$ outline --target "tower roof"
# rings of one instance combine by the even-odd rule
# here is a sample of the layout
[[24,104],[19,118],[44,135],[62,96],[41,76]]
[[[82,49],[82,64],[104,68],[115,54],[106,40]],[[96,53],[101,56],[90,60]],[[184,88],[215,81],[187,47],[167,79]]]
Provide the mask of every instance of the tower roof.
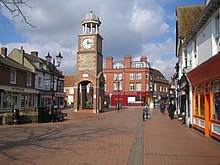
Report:
[[83,24],[88,23],[92,23],[90,22],[100,25],[101,23],[101,21],[100,21],[98,16],[92,11],[90,11],[90,12],[86,14],[83,18],[81,23]]

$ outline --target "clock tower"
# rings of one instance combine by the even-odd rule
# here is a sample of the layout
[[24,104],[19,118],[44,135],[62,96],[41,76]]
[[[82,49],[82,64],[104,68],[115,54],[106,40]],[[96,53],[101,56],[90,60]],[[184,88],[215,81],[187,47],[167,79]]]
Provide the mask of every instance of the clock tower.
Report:
[[91,110],[95,113],[99,113],[100,110],[103,110],[104,106],[104,80],[102,72],[103,68],[102,42],[103,38],[99,35],[99,28],[101,24],[98,16],[91,11],[83,17],[81,24],[82,24],[82,34],[78,34],[78,47],[77,58],[76,73],[74,89],[74,111],[76,112],[80,110]]

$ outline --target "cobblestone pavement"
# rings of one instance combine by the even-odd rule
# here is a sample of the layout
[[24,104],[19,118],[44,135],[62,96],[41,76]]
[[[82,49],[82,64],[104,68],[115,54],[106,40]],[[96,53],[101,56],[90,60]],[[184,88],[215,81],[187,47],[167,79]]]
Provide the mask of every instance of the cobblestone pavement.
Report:
[[64,122],[33,124],[6,126],[0,126],[0,165],[10,164],[23,165],[53,165],[57,164],[68,165],[104,165],[147,164],[198,164],[220,164],[220,144],[191,129],[187,128],[176,120],[171,120],[165,115],[160,115],[158,109],[154,109],[152,113],[152,118],[144,122],[142,120],[142,107],[126,107],[118,112],[112,109],[100,114],[86,113],[74,113],[71,109],[65,110],[68,114],[67,118]]

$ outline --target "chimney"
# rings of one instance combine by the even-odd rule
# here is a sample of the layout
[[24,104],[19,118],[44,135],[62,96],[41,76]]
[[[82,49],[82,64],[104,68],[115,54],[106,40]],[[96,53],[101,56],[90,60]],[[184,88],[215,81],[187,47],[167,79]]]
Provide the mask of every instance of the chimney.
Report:
[[113,57],[111,56],[107,56],[106,59],[106,69],[112,69],[113,61]]
[[24,65],[24,61],[25,49],[24,51],[23,46],[21,46],[20,55],[19,63],[23,65]]
[[129,55],[125,55],[124,58],[124,67],[127,68],[131,68],[131,56]]
[[32,51],[31,54],[33,56],[38,57],[38,52],[36,51]]
[[140,59],[141,62],[147,62],[147,57],[145,56],[141,56]]
[[7,55],[7,48],[6,47],[2,47],[1,49],[1,53],[5,58]]

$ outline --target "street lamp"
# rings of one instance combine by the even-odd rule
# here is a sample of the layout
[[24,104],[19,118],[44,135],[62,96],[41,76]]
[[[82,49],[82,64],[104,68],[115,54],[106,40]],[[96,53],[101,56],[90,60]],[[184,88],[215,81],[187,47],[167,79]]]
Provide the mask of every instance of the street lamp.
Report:
[[119,88],[121,81],[122,83],[122,78],[117,77],[116,81],[118,92],[118,97],[117,110],[119,110],[120,109],[119,104],[119,90],[120,92]]
[[[55,59],[53,59],[52,68],[52,96],[51,111],[52,122],[54,122],[54,116],[53,118],[54,110],[54,84],[55,82],[54,77],[54,73],[55,67],[59,67],[63,58],[61,54],[61,52],[59,52],[59,53],[56,57],[57,64],[56,66]],[[52,56],[50,56],[49,52],[46,57],[45,55],[45,57],[47,62],[50,63],[52,60]]]

